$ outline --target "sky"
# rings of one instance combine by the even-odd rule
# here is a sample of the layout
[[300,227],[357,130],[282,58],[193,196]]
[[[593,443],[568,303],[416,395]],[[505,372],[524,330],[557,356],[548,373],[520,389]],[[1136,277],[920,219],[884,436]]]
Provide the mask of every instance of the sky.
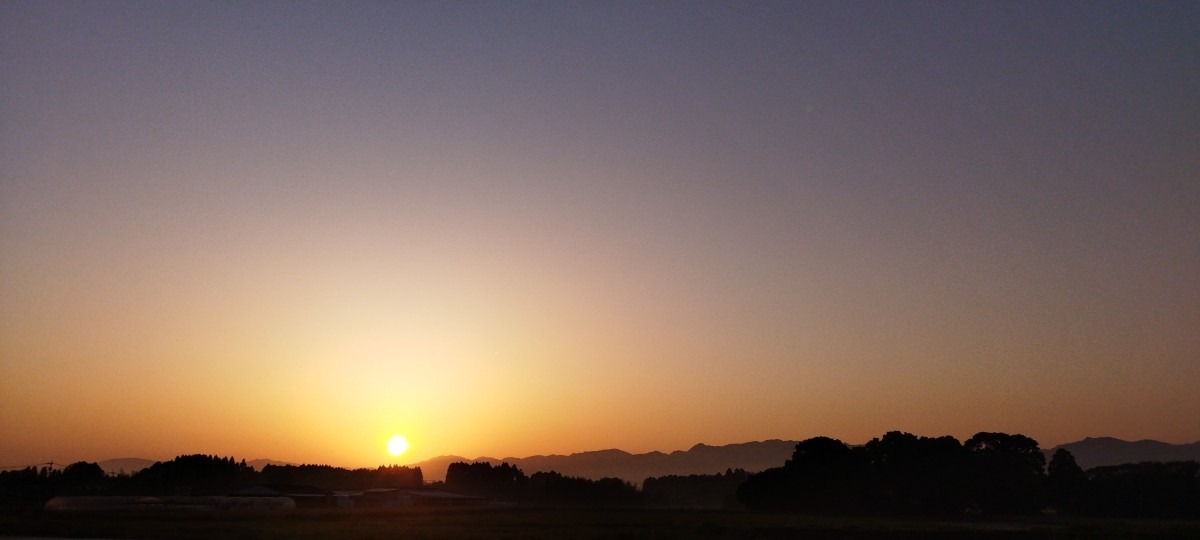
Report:
[[[0,5],[0,466],[201,453],[354,467],[413,462],[439,455],[514,457],[615,448],[635,452],[826,435],[857,445],[891,430],[964,439],[981,430],[1026,434],[1048,447],[1093,435],[1192,443],[1200,438],[1200,4],[1193,2],[7,2]],[[407,455],[388,457],[383,442],[398,432],[412,443]]]

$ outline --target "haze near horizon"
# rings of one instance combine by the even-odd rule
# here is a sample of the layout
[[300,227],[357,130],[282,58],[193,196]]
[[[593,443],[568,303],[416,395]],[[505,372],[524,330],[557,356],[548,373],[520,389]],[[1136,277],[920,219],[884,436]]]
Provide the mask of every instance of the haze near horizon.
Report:
[[391,462],[385,443],[396,433],[408,438],[403,464],[445,454],[504,457],[617,448],[635,452],[826,435],[857,444],[892,429],[964,439],[979,431],[1023,432],[1046,447],[1095,435],[1183,443],[1200,438],[1200,69],[1200,3],[551,3],[2,3],[0,9],[0,458],[6,464],[206,453],[356,467]]

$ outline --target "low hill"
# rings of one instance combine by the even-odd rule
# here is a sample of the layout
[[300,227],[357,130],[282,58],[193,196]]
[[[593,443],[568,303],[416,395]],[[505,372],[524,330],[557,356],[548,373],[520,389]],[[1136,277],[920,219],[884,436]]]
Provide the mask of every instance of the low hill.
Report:
[[743,469],[749,472],[757,472],[768,468],[782,466],[795,449],[796,441],[770,440],[717,446],[698,444],[687,450],[668,453],[656,452],[633,454],[617,449],[591,451],[565,455],[541,455],[522,458],[508,457],[502,459],[483,457],[471,460],[457,456],[442,456],[410,465],[421,467],[426,481],[443,481],[449,464],[456,462],[487,462],[495,464],[506,462],[516,466],[528,475],[541,471],[555,471],[565,475],[596,479],[613,476],[639,485],[647,477],[674,475],[707,474],[721,473],[729,469]]
[[445,455],[436,457],[416,463],[409,464],[408,467],[420,467],[422,471],[423,477],[425,482],[444,481],[446,472],[450,464],[458,462],[469,462],[486,461],[495,463],[497,461],[485,458],[474,459],[453,455]]
[[294,463],[265,459],[255,459],[247,462],[247,465],[251,467],[255,470],[261,472],[264,467],[268,465],[284,466],[291,465],[297,465]]

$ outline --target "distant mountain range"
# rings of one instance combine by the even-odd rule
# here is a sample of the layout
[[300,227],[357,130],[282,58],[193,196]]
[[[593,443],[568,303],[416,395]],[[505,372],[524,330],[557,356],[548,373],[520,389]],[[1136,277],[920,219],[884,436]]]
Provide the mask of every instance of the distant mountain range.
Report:
[[[541,471],[555,471],[565,475],[596,479],[614,476],[639,485],[645,478],[672,475],[713,474],[739,468],[753,473],[781,465],[791,456],[797,441],[768,440],[718,446],[698,444],[685,451],[634,454],[615,449],[583,452],[567,455],[541,455],[522,458],[510,457],[500,459],[488,457],[472,459],[459,456],[441,456],[408,465],[421,467],[426,482],[443,481],[448,467],[453,462],[486,462],[494,464],[505,462],[516,466],[529,475]],[[1200,442],[1185,444],[1171,444],[1151,440],[1129,441],[1108,437],[1088,438],[1045,450],[1048,460],[1059,447],[1072,453],[1080,467],[1086,470],[1095,467],[1147,461],[1163,461],[1200,460]],[[131,474],[152,465],[156,461],[142,458],[121,458],[102,461],[98,464],[109,474]],[[266,465],[295,465],[291,463],[265,459],[255,459],[246,463],[260,472]]]
[[505,462],[516,466],[528,475],[541,471],[555,471],[565,475],[596,479],[607,477],[616,477],[638,484],[648,477],[657,476],[724,473],[727,469],[743,469],[752,473],[782,465],[793,453],[797,441],[769,440],[719,446],[697,444],[687,451],[657,452],[634,454],[615,449],[583,452],[569,455],[541,455],[522,458],[509,457],[501,459],[486,457],[470,459],[459,456],[442,456],[410,465],[421,467],[426,481],[443,481],[448,467],[453,462],[488,462],[494,464]]
[[1127,441],[1109,437],[1088,438],[1079,441],[1064,444],[1046,451],[1048,461],[1056,449],[1064,448],[1074,456],[1078,465],[1085,470],[1100,466],[1107,466],[1148,461],[1184,461],[1191,460],[1200,461],[1200,441],[1188,444],[1172,444],[1151,440]]
[[[485,457],[472,460],[458,456],[443,456],[413,464],[421,467],[426,482],[444,480],[447,465],[456,462],[487,462],[495,464],[506,462],[516,466],[526,473],[554,470],[565,475],[589,478],[616,477],[639,484],[647,477],[673,475],[712,474],[740,468],[752,473],[781,465],[791,456],[797,441],[770,440],[720,446],[697,445],[686,451],[677,451],[667,454],[660,452],[632,454],[619,450],[605,450],[572,454],[498,459]],[[1169,461],[1200,460],[1200,442],[1185,444],[1170,444],[1152,440],[1126,441],[1109,437],[1099,437],[1065,444],[1046,450],[1047,459],[1060,447],[1071,452],[1084,470],[1095,467],[1147,461]]]

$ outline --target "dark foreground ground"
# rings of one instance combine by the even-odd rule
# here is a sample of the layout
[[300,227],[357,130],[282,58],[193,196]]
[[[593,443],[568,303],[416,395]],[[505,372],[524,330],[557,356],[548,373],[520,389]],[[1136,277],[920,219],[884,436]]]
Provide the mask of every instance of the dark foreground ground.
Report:
[[610,538],[633,539],[745,538],[771,539],[995,538],[1046,539],[1083,538],[1200,538],[1200,522],[1055,518],[950,521],[849,517],[822,517],[714,511],[558,509],[502,508],[439,510],[413,508],[394,510],[306,510],[285,514],[244,514],[223,512],[95,513],[66,514],[27,510],[0,510],[0,537],[116,538],[121,539],[163,538],[182,539],[294,539],[329,540],[404,539],[589,539]]

